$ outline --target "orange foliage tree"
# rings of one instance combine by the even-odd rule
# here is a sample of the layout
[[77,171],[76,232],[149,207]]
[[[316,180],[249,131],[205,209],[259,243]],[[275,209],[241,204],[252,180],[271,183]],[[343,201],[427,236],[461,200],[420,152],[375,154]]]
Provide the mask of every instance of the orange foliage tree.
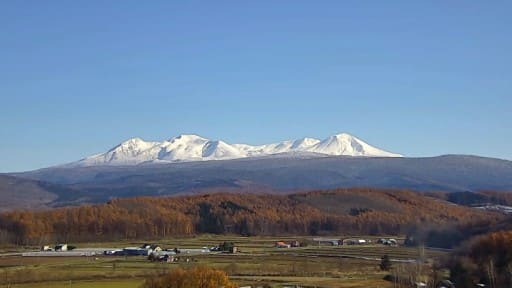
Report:
[[0,214],[0,232],[5,236],[0,239],[8,239],[16,244],[40,244],[44,242],[71,242],[128,239],[154,239],[177,236],[184,236],[202,233],[229,233],[245,235],[277,235],[364,234],[376,235],[405,233],[408,227],[428,224],[439,225],[447,223],[461,225],[478,221],[496,222],[503,217],[499,214],[453,205],[409,191],[385,189],[356,188],[358,189],[340,189],[285,195],[222,193],[175,197],[140,197],[110,200],[107,204],[54,209],[46,211],[13,211]]
[[228,288],[233,288],[237,287],[234,283],[230,281],[227,275],[224,271],[201,266],[188,269],[177,268],[157,276],[152,276],[146,279],[143,285],[144,288],[217,288],[221,287]]
[[512,231],[499,231],[476,237],[460,250],[456,252],[450,264],[451,278],[460,283],[476,284],[478,282],[483,282],[492,288],[503,287],[512,287]]

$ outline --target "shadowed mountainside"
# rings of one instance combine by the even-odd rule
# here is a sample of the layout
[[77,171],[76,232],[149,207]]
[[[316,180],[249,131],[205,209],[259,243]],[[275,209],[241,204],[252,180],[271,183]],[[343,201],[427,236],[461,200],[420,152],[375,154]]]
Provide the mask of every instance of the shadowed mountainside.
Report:
[[[103,166],[70,168],[58,167],[49,168],[11,175],[39,181],[31,186],[0,186],[0,200],[5,199],[0,206],[4,209],[9,208],[59,206],[86,203],[101,203],[113,198],[141,196],[160,196],[215,191],[232,191],[250,193],[264,192],[287,193],[317,189],[364,187],[409,189],[417,191],[437,191],[452,192],[489,190],[498,191],[512,191],[512,162],[498,159],[456,155],[427,158],[403,158],[309,157],[297,158],[276,155],[271,157],[218,161],[208,161],[166,164],[147,164],[119,167]],[[38,198],[31,193],[49,192]],[[23,201],[31,204],[27,207]],[[41,188],[34,191],[33,187]]]
[[0,211],[4,211],[14,209],[41,209],[53,207],[57,201],[58,202],[63,205],[68,204],[72,204],[76,201],[80,202],[81,192],[77,190],[67,186],[40,181],[27,179],[5,175],[0,175]]
[[256,159],[249,159],[180,163],[165,165],[143,165],[119,167],[107,167],[49,168],[18,174],[22,177],[70,185],[79,189],[85,189],[96,197],[107,199],[111,196],[166,195],[207,188],[226,187],[241,188],[252,185],[278,190],[323,189],[342,187],[369,187],[413,189],[420,191],[465,191],[494,190],[501,191],[512,190],[512,161],[481,157],[449,155],[429,158],[369,158],[345,157],[302,158],[272,157]]

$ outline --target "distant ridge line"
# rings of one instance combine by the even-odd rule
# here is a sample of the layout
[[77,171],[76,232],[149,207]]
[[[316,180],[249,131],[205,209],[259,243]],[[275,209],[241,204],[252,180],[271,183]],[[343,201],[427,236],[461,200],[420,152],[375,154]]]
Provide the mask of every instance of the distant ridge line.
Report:
[[297,140],[288,140],[275,143],[261,145],[235,144],[230,144],[220,140],[210,140],[194,134],[185,134],[162,141],[146,141],[140,138],[132,138],[123,142],[104,153],[93,155],[72,163],[61,165],[61,167],[114,166],[137,165],[143,163],[152,163],[156,164],[198,161],[223,160],[279,155],[286,155],[287,157],[322,156],[382,157],[403,157],[402,155],[383,150],[370,145],[360,139],[346,133],[341,133],[329,137],[323,140],[305,137]]

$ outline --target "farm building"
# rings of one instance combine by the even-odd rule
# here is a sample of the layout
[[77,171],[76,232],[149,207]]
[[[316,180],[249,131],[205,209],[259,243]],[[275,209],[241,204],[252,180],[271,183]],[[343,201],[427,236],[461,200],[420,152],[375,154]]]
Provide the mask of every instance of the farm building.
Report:
[[123,249],[123,253],[126,255],[131,256],[147,256],[149,255],[148,250],[143,248],[137,247],[128,247]]
[[370,240],[362,239],[351,238],[349,239],[345,239],[341,242],[345,245],[363,245],[370,244],[371,242]]
[[301,243],[299,241],[295,240],[293,241],[291,241],[290,244],[291,247],[300,247],[301,245]]
[[166,255],[162,255],[158,257],[158,261],[161,262],[168,262],[166,263],[174,262],[174,257],[172,255],[164,254]]
[[153,244],[148,244],[146,243],[142,245],[141,246],[140,248],[153,251],[156,252],[162,251],[162,249],[159,245]]
[[59,244],[55,246],[54,250],[57,251],[68,251],[68,245],[66,244]]
[[281,241],[277,242],[275,244],[276,249],[277,248],[290,248],[291,246],[291,245]]
[[342,244],[342,241],[338,239],[330,238],[313,238],[313,241],[317,242],[319,246],[322,245],[324,245],[337,246]]
[[153,252],[158,252],[162,251],[162,249],[159,245],[153,244],[143,244],[140,248],[147,250],[148,254],[148,255]]
[[398,245],[398,241],[395,239],[386,239],[382,238],[377,241],[377,243],[379,243],[385,245],[392,246],[396,246]]
[[114,256],[118,256],[125,255],[122,249],[116,249],[112,250],[106,250],[102,253],[105,255]]

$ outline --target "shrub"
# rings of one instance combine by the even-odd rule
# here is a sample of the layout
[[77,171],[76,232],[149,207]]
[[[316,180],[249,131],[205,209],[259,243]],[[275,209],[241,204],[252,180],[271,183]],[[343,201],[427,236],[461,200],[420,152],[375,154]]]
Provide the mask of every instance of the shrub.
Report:
[[228,288],[234,288],[237,286],[232,282],[230,281],[227,275],[224,271],[202,266],[189,269],[176,268],[163,274],[147,278],[142,288],[217,288],[221,287]]
[[380,268],[382,270],[387,271],[391,269],[392,264],[388,255],[384,255],[381,259]]

